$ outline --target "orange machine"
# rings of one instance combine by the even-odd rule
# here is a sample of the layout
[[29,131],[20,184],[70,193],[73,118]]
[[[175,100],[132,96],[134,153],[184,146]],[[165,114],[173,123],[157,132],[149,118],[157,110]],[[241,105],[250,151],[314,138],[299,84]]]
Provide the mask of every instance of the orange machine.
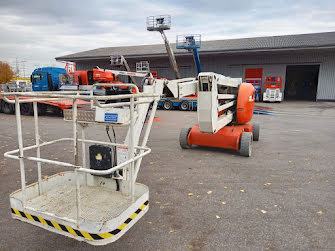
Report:
[[64,74],[62,80],[63,84],[67,84],[84,85],[92,85],[95,83],[121,83],[119,79],[111,72],[107,71],[103,69],[89,69],[87,70],[83,70],[71,72]]
[[278,88],[282,88],[282,77],[280,76],[269,76],[265,78],[265,88],[275,89]]
[[76,84],[83,85],[91,85],[95,83],[107,83],[120,82],[117,78],[113,73],[106,71],[102,69],[92,69],[94,70],[76,71],[71,74],[74,76],[74,81]]
[[[98,69],[94,68],[96,69],[83,70],[71,72],[64,74],[60,76],[60,81],[63,89],[67,88],[65,87],[81,86],[80,89],[85,90],[84,86],[92,85],[95,83],[118,83],[118,84],[122,83],[112,72],[104,70],[105,69]],[[120,89],[127,89],[127,87],[125,86],[121,86]],[[101,87],[102,90],[105,87]],[[110,88],[109,86],[107,89]]]
[[282,87],[282,77],[280,76],[267,76],[265,79],[265,87],[266,91],[263,94],[263,101],[274,102],[281,102],[283,99],[283,95],[281,91]]
[[[200,83],[203,79],[199,78],[198,109],[198,119],[199,123],[191,128],[185,128],[181,130],[180,137],[180,144],[182,148],[189,148],[193,145],[215,147],[229,149],[233,149],[240,152],[242,156],[251,156],[251,142],[259,140],[259,124],[247,124],[252,118],[255,99],[255,90],[251,83],[246,83],[231,85],[227,84],[226,88],[222,89],[222,82],[218,81],[216,87],[212,77],[212,82],[209,87],[207,82]],[[229,89],[233,92],[236,87],[237,95],[226,93]],[[209,103],[208,101],[211,96],[212,99]],[[205,102],[200,101],[204,98]],[[208,93],[207,95],[203,90]],[[208,114],[212,114],[212,117]],[[230,98],[233,100],[228,100]]]

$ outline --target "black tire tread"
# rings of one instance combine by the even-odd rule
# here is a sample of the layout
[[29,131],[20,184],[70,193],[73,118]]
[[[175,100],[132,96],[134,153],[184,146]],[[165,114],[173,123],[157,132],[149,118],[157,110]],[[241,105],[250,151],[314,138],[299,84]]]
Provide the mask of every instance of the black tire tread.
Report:
[[[173,109],[173,105],[171,101],[167,100],[163,102],[162,107],[164,110],[172,110]],[[165,106],[166,103],[170,103],[170,105],[171,105],[169,109],[166,109]]]
[[253,134],[250,132],[243,132],[240,141],[240,149],[239,151],[242,156],[249,157],[251,156],[251,146],[252,138]]
[[12,104],[8,103],[5,101],[3,101],[2,104],[2,109],[3,113],[8,114],[14,114],[15,112],[15,106]]
[[[179,110],[184,111],[190,110],[189,109],[189,103],[186,101],[182,101],[179,105]],[[182,108],[182,105],[185,104],[187,105],[186,109]]]
[[20,105],[20,109],[21,107],[20,111],[22,115],[24,115],[28,116],[33,115],[33,107],[32,103],[23,103],[21,104]]
[[254,123],[253,126],[253,141],[259,141],[260,125],[256,123]]
[[180,132],[179,139],[179,141],[181,148],[186,149],[192,148],[191,147],[191,145],[188,145],[187,142],[188,137],[189,133],[191,130],[191,128],[182,128]]

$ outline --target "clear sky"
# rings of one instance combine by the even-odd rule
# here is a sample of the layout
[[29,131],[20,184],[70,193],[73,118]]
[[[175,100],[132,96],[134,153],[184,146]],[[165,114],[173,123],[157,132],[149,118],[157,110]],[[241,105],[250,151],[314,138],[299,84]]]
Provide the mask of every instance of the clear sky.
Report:
[[25,73],[28,77],[34,68],[44,66],[64,66],[64,64],[56,63],[54,57],[101,47],[120,46],[163,43],[159,33],[146,31],[146,16],[168,14],[172,16],[172,29],[166,33],[171,43],[175,42],[176,34],[202,34],[202,40],[207,40],[250,37],[335,31],[335,0],[307,0],[303,1],[283,0],[222,0],[204,1],[200,0],[188,1],[172,0],[168,1],[128,0],[119,1],[89,0],[75,1],[32,0],[27,1],[11,0],[0,0],[0,60],[8,62],[15,67],[16,60],[23,76],[23,63],[26,67]]

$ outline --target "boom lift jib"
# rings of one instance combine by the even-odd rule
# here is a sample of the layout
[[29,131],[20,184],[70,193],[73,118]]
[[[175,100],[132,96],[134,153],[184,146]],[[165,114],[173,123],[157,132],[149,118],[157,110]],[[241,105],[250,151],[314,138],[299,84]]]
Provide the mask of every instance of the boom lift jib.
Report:
[[[126,59],[121,55],[112,55],[110,58],[111,66],[124,66],[127,72],[131,72],[131,70]],[[135,76],[129,76],[133,84],[137,85],[137,83],[134,77]]]
[[180,74],[179,70],[173,51],[167,38],[164,32],[164,30],[169,30],[171,27],[171,16],[169,15],[162,15],[158,16],[151,16],[147,17],[147,30],[150,31],[159,31],[164,41],[165,45],[168,55],[169,60],[175,75],[175,78],[178,79],[180,78]]
[[177,35],[176,44],[176,48],[179,49],[185,49],[192,52],[198,75],[202,71],[199,54],[198,50],[201,46],[201,35],[199,34],[193,34],[191,35]]

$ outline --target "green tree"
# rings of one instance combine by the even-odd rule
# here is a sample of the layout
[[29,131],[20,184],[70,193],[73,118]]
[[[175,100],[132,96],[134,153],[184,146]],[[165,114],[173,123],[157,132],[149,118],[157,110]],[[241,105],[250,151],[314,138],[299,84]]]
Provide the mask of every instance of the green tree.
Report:
[[0,83],[6,83],[10,81],[14,76],[14,72],[13,71],[9,65],[8,63],[0,61]]

